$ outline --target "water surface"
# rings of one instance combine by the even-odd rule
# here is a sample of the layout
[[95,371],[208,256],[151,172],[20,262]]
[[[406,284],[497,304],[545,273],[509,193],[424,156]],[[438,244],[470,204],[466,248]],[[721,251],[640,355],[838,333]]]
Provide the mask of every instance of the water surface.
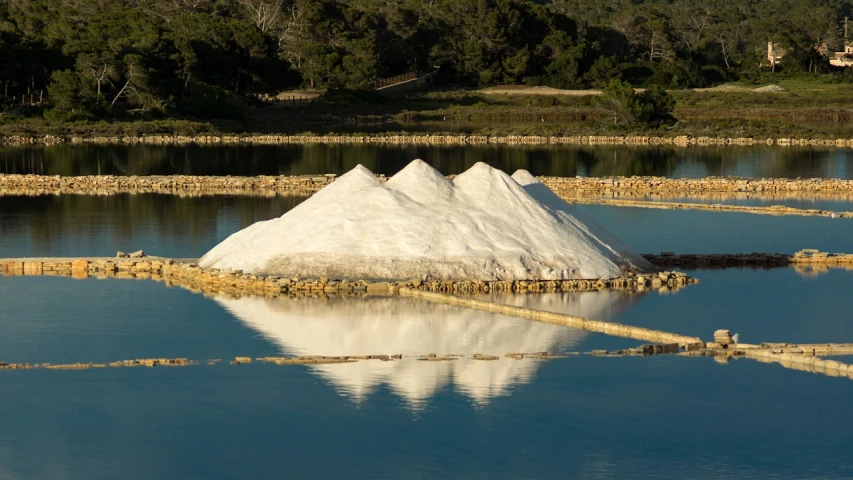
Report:
[[[197,258],[231,234],[257,221],[278,217],[301,202],[306,197],[236,197],[224,196],[189,198],[152,194],[137,195],[123,194],[108,196],[0,196],[0,257],[43,256],[112,256],[117,250],[134,251],[142,249],[152,254],[176,258]],[[688,253],[780,252],[792,253],[804,248],[814,248],[832,252],[851,252],[850,240],[853,236],[853,219],[821,217],[775,216],[704,211],[660,210],[592,205],[579,205],[576,209],[617,235],[638,251],[646,253],[669,251]]]
[[[397,298],[319,299],[208,298],[151,281],[0,276],[0,361],[66,363],[156,357],[222,358],[309,354],[405,354],[403,361],[308,366],[230,365],[73,371],[0,371],[0,393],[7,413],[0,434],[0,479],[60,478],[74,480],[124,479],[347,478],[849,478],[853,463],[848,452],[853,382],[741,359],[722,364],[706,357],[600,358],[583,355],[552,361],[514,360],[502,355],[520,351],[580,352],[637,346],[637,342],[515,318]],[[853,342],[851,271],[837,270],[805,277],[793,269],[759,270],[730,269],[689,272],[702,282],[673,294],[602,293],[487,296],[499,301],[710,338],[714,329],[729,328],[747,342]],[[197,257],[232,233],[256,221],[280,216],[305,199],[289,197],[177,197],[160,195],[68,196],[0,197],[0,256],[92,256],[139,249],[170,257]],[[719,252],[766,251],[792,252],[806,247],[849,252],[853,220],[584,206],[578,208],[640,251]],[[0,150],[1,169],[55,174],[104,173],[336,173],[364,160],[347,148],[301,147],[168,148],[64,147],[45,149]],[[547,174],[594,174],[638,171],[677,176],[708,173],[793,176],[847,176],[849,160],[845,151],[802,150],[811,153],[778,162],[789,150],[741,150],[716,163],[704,156],[711,149],[677,149],[674,157],[651,148],[647,160],[625,159],[623,149],[595,150],[590,158],[582,149],[450,149],[435,149],[443,173],[454,173],[487,156],[495,164]],[[360,155],[382,157],[371,167],[389,175],[424,151],[367,147]],[[498,361],[421,362],[414,357],[425,354],[499,354]],[[32,156],[21,164],[20,151]]]
[[602,196],[601,198],[608,199],[612,198],[652,202],[672,202],[698,204],[749,206],[767,207],[779,205],[799,209],[812,209],[842,212],[853,210],[853,196],[848,199],[844,198],[834,199],[811,198],[805,197],[770,197],[757,195],[753,196],[732,197],[716,196],[666,196],[662,197],[658,195],[632,195],[630,196]]
[[853,149],[789,147],[686,147],[658,146],[654,147],[600,146],[440,146],[351,144],[347,145],[209,146],[97,146],[62,145],[51,147],[0,147],[0,173],[55,175],[163,175],[180,174],[203,175],[282,175],[344,173],[360,163],[376,173],[392,175],[416,158],[420,158],[445,174],[459,174],[480,160],[510,173],[517,169],[527,169],[535,175],[568,176],[654,175],[671,177],[740,176],[746,177],[817,178],[853,178]]
[[[560,360],[421,362],[410,357],[400,361],[316,366],[226,365],[171,368],[70,371],[0,371],[0,394],[10,412],[0,433],[0,477],[5,478],[111,479],[116,478],[401,478],[488,478],[517,479],[572,476],[602,478],[844,478],[853,466],[846,448],[853,420],[845,414],[853,394],[853,382],[738,359],[724,366],[707,357],[599,358],[584,355]],[[163,355],[199,358],[293,354],[319,350],[372,350],[384,345],[395,350],[451,349],[464,354],[547,347],[563,352],[613,347],[616,341],[607,337],[524,320],[396,299],[374,298],[362,303],[349,299],[210,299],[149,281],[0,277],[0,298],[4,299],[0,348],[4,360],[81,361]],[[750,339],[852,339],[853,330],[845,313],[853,307],[853,297],[839,294],[848,278],[829,275],[806,281],[789,270],[761,271],[702,272],[703,283],[673,295],[567,294],[505,298],[515,303],[704,335],[723,325]]]

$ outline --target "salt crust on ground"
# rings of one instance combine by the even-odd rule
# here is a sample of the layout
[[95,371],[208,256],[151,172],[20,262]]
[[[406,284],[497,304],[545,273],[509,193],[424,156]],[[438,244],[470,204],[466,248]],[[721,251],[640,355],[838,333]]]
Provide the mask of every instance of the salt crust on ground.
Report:
[[507,280],[540,279],[546,280],[611,278],[621,275],[625,269],[649,269],[650,264],[591,221],[582,222],[570,206],[525,171],[519,171],[512,177],[483,163],[478,163],[451,181],[423,161],[417,159],[383,184],[368,169],[359,165],[280,218],[256,223],[232,235],[207,253],[200,261],[201,266],[264,274],[374,279]]

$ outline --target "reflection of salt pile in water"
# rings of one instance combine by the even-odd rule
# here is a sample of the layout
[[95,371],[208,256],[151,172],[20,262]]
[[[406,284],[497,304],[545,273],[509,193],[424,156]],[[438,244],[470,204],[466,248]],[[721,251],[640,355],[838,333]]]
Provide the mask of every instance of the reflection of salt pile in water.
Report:
[[433,279],[594,279],[620,276],[623,269],[650,268],[647,263],[598,227],[584,224],[571,211],[571,207],[525,172],[515,173],[521,182],[481,162],[451,181],[422,161],[416,160],[383,184],[366,168],[358,166],[280,218],[258,223],[232,235],[205,255],[199,262],[204,267],[229,268],[258,273],[346,278]]
[[[428,362],[407,358],[399,362],[363,361],[355,363],[309,366],[313,371],[333,384],[344,395],[361,401],[383,383],[415,408],[450,383],[481,405],[493,397],[508,393],[512,386],[530,382],[540,362],[505,358],[504,354],[516,352],[564,351],[581,341],[588,333],[559,326],[443,305],[427,304],[411,299],[369,297],[365,299],[332,298],[327,301],[309,298],[291,299],[273,299],[245,297],[238,299],[216,298],[221,304],[239,319],[279,346],[285,355],[358,355],[385,354],[424,355],[429,353],[471,355],[479,353],[501,356],[497,361],[460,360],[440,362]],[[623,292],[610,291],[575,294],[546,294],[524,297],[535,302],[556,300],[560,307],[577,315],[597,317],[606,312],[623,308],[633,297]]]

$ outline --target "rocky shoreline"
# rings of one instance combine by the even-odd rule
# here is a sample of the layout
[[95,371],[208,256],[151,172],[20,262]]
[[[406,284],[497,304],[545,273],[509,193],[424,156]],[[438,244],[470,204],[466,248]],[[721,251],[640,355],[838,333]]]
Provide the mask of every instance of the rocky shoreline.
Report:
[[692,146],[796,146],[853,148],[853,139],[841,138],[822,139],[818,138],[807,139],[783,137],[777,138],[678,136],[643,136],[639,135],[607,136],[488,135],[444,134],[367,134],[333,135],[194,135],[94,136],[20,135],[0,137],[0,145],[12,146],[73,144],[106,145],[233,145],[246,144],[269,145],[298,144],[382,144],[405,145],[619,145],[633,146],[666,145],[683,147]]

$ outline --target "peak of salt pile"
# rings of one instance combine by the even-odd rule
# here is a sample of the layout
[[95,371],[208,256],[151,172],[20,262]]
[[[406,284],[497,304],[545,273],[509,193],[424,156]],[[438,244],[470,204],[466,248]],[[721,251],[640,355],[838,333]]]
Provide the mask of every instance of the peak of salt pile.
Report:
[[626,269],[644,269],[650,267],[644,260],[598,226],[579,220],[572,208],[525,171],[516,172],[516,178],[480,162],[450,181],[422,160],[415,160],[383,184],[367,169],[359,165],[280,218],[256,223],[232,235],[206,254],[199,262],[203,267],[230,268],[255,273],[343,278],[388,279],[470,279],[493,280],[598,278],[617,277]]

